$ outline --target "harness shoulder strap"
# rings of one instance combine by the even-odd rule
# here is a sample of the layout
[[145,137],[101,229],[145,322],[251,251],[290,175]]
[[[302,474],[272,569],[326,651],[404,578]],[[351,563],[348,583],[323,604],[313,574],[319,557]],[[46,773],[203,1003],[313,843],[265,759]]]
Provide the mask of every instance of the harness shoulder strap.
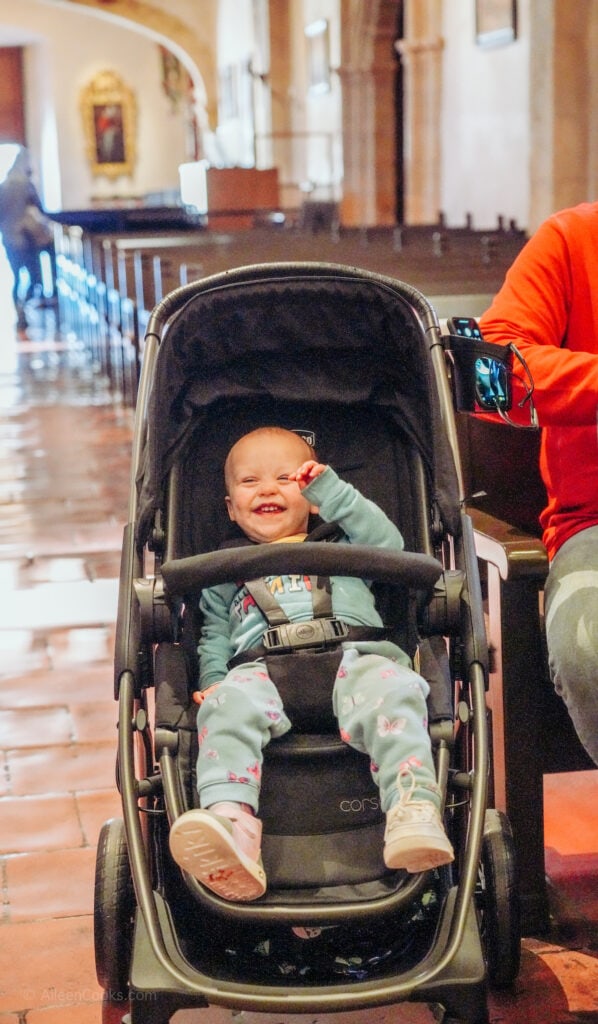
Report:
[[[249,593],[264,616],[270,627],[286,624],[290,621],[284,611],[271,592],[263,578],[244,582],[245,588]],[[309,576],[314,619],[332,617],[333,611],[332,606],[331,585],[329,577],[323,576]],[[335,542],[344,534],[337,522],[321,523],[304,538],[309,542]]]

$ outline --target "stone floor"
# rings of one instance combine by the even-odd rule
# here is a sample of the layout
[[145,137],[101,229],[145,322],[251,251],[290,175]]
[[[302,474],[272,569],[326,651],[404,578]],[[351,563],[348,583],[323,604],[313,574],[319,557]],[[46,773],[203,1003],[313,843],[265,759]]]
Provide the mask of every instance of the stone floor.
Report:
[[[1,880],[3,901],[0,938],[0,1024],[110,1024],[117,1024],[121,1015],[102,1018],[102,994],[95,978],[92,928],[95,845],[102,822],[121,812],[114,782],[116,719],[111,674],[121,533],[127,509],[131,416],[94,377],[75,338],[58,338],[51,312],[38,315],[27,335],[15,336],[9,299],[0,273],[0,446],[0,759]],[[595,772],[551,777],[547,785],[546,849],[554,915],[552,932],[542,940],[523,938],[522,971],[513,990],[490,995],[491,1024],[568,1024],[598,1022],[598,777]],[[421,1024],[434,1018],[426,1007],[405,1005],[361,1013],[329,1015],[330,1024],[359,1018],[359,1024]],[[316,1021],[313,1016],[238,1014],[218,1008],[175,1014],[177,1024],[222,1024],[233,1017],[244,1022]]]

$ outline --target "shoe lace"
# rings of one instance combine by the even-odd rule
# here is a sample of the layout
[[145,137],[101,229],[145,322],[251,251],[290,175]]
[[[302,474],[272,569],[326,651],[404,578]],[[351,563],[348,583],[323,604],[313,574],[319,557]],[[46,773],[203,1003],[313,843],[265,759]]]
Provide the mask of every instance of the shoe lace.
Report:
[[410,818],[416,816],[424,819],[431,818],[436,812],[435,805],[429,800],[414,799],[414,793],[418,783],[412,768],[408,765],[402,765],[397,775],[397,788],[399,795],[399,802],[393,806],[393,817],[396,822],[408,814]]

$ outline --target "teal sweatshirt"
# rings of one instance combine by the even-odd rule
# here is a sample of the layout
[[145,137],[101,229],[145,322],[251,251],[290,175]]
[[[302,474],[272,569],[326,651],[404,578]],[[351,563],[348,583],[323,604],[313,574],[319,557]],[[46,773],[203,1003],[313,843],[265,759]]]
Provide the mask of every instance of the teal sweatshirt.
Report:
[[[245,587],[235,582],[208,588],[203,593],[199,604],[204,619],[198,651],[200,656],[200,684],[201,690],[222,680],[228,672],[227,663],[236,654],[259,645],[267,624]],[[391,550],[403,550],[404,542],[398,529],[378,506],[366,498],[349,483],[341,480],[329,465],[321,475],[315,478],[303,491],[305,498],[318,507],[320,516],[326,522],[337,521],[346,535],[338,543],[366,544]],[[350,577],[331,577],[333,614],[349,625],[380,627],[383,623],[375,606],[373,596],[366,581]],[[300,575],[267,576],[267,582],[274,597],[284,610],[290,621],[306,621],[314,618],[309,577]]]

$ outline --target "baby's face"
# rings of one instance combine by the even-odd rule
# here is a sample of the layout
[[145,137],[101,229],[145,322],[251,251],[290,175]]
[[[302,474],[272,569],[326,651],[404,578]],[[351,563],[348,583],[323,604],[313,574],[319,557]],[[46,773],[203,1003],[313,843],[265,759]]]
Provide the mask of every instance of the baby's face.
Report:
[[227,481],[228,493],[226,503],[230,519],[236,523],[250,540],[262,543],[278,541],[296,534],[306,533],[309,514],[312,508],[301,492],[296,482],[287,479],[309,456],[305,443],[298,435],[274,434],[243,437],[232,449],[227,464]]

